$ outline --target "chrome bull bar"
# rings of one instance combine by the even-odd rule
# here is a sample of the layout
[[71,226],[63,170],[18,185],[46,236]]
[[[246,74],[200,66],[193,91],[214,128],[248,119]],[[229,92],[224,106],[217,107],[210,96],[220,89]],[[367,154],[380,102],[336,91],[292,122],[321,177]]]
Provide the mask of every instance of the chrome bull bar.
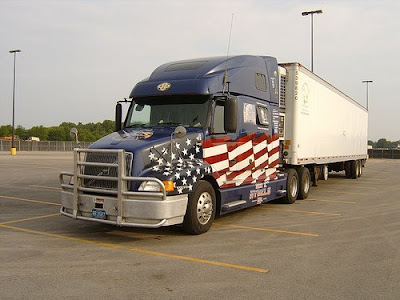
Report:
[[[63,204],[60,211],[64,215],[77,219],[88,220],[117,225],[120,226],[139,227],[154,228],[162,226],[167,222],[166,218],[160,220],[156,223],[145,223],[125,222],[124,203],[133,203],[136,201],[140,201],[143,208],[143,201],[147,200],[156,205],[159,201],[166,205],[168,199],[164,185],[162,181],[153,177],[135,177],[127,176],[126,171],[126,152],[122,149],[113,150],[103,149],[74,149],[74,172],[61,172],[59,176],[62,192],[68,197],[72,196],[72,213],[66,211]],[[117,206],[115,209],[117,213],[116,220],[96,219],[81,215],[80,210],[80,202],[88,195],[108,195],[114,199],[117,199]],[[160,192],[130,191],[128,189],[130,182],[142,182],[144,181],[152,181],[157,183],[160,188]],[[87,153],[109,154],[114,155],[117,159],[113,162],[88,162],[85,160]],[[89,187],[85,186],[85,180],[95,180],[117,182],[116,189],[108,189],[96,187]],[[102,174],[92,175],[85,174],[85,166],[94,167],[98,167],[110,170],[111,169],[117,170],[116,176],[110,176]],[[182,198],[173,200],[179,203],[179,211],[182,211],[182,203],[186,200]],[[172,203],[168,208],[170,209],[172,206],[177,204]]]

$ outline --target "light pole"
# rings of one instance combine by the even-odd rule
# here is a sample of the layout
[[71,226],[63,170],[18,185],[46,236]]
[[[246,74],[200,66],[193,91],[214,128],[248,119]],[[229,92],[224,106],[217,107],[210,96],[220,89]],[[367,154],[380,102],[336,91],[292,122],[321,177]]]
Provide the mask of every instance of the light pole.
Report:
[[322,12],[322,10],[315,10],[313,11],[308,11],[302,12],[302,16],[312,15],[311,16],[311,70],[313,73],[313,47],[314,49],[313,40],[313,21],[313,15],[316,14],[321,14]]
[[369,99],[369,83],[371,83],[374,81],[370,80],[366,80],[362,81],[362,83],[366,83],[366,107],[368,111],[369,105],[368,103]]
[[12,140],[11,155],[16,155],[16,150],[14,141],[15,131],[15,87],[16,69],[16,54],[22,51],[18,49],[16,50],[12,50],[8,52],[14,54],[14,59],[13,86],[13,103],[12,122]]

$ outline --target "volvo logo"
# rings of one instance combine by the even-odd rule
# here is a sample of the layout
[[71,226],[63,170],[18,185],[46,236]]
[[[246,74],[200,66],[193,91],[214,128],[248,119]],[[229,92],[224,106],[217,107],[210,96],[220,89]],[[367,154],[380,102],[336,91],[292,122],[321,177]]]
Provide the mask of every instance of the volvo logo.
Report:
[[167,82],[166,82],[159,84],[157,87],[158,90],[160,91],[164,91],[168,90],[171,86],[171,84]]

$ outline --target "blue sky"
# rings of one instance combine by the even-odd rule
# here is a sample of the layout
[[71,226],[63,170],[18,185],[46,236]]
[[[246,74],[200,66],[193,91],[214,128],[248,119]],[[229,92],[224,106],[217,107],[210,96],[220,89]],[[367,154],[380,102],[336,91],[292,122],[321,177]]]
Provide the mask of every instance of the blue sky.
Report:
[[366,87],[361,80],[374,80],[369,89],[369,139],[376,140],[382,137],[392,140],[400,140],[399,122],[400,104],[396,91],[398,77],[400,45],[400,20],[398,16],[400,1],[315,1],[311,0],[285,1],[206,0],[198,1],[187,0],[129,1],[15,1],[0,0],[0,125],[11,124],[13,59],[8,50],[21,49],[17,61],[16,123],[28,128],[36,125],[53,126],[65,121],[86,123],[113,119],[115,102],[128,96],[135,83],[148,76],[154,68],[165,62],[190,58],[226,55],[232,12],[234,17],[230,50],[230,55],[241,54],[268,55],[277,57],[279,62],[299,62],[310,69],[310,17],[301,17],[301,11],[323,9],[323,14],[314,16],[314,72],[334,85],[361,104],[366,106]]

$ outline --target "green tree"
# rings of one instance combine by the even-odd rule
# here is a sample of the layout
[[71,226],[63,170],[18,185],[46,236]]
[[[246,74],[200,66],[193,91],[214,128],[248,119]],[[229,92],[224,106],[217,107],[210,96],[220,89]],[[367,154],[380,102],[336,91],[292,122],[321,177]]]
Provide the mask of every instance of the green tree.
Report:
[[49,128],[46,128],[41,125],[42,126],[35,126],[28,130],[29,136],[39,137],[41,141],[49,139],[48,138],[48,136]]
[[65,134],[63,128],[61,127],[52,127],[49,129],[48,136],[48,140],[53,141],[62,141],[66,140]]
[[23,127],[22,126],[18,125],[15,131],[15,135],[19,137],[21,139],[25,139],[29,137],[29,132]]
[[382,138],[378,140],[376,144],[376,148],[389,148],[389,142],[384,138]]
[[4,126],[0,126],[0,136],[4,137],[9,136],[13,135],[12,134],[12,126],[10,125],[2,125]]

